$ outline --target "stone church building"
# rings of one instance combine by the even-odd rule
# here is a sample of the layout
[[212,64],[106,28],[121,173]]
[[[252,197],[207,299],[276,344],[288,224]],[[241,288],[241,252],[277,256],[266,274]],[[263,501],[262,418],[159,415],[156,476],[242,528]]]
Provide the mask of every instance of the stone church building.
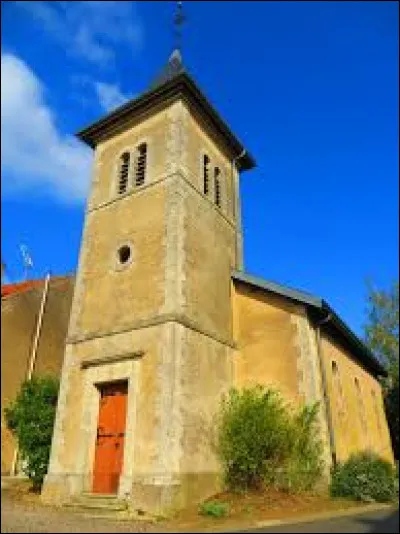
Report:
[[78,137],[94,149],[94,167],[88,200],[61,377],[61,384],[49,467],[41,497],[48,502],[67,502],[83,492],[117,495],[137,508],[155,511],[200,500],[221,489],[220,467],[210,445],[210,426],[221,396],[232,386],[240,387],[260,383],[278,388],[288,400],[296,403],[320,401],[320,424],[327,464],[347,458],[351,452],[369,448],[392,460],[391,446],[378,377],[386,372],[365,346],[323,299],[248,275],[243,270],[239,176],[255,167],[255,160],[221,118],[183,66],[179,52],[175,51],[150,89],[78,133]]

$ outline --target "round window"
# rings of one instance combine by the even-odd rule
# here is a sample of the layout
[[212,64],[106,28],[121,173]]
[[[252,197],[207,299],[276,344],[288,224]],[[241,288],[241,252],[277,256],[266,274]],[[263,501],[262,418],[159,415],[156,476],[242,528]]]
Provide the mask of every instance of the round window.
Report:
[[125,264],[130,260],[131,256],[131,249],[128,245],[124,245],[119,248],[118,253],[118,259],[120,264]]

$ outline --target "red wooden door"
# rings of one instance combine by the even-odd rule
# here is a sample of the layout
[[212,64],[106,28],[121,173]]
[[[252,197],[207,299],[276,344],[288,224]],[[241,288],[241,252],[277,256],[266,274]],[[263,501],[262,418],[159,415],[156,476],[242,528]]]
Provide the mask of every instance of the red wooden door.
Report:
[[97,433],[94,465],[93,488],[93,493],[113,494],[117,493],[120,475],[122,470],[126,416],[127,386],[127,382],[104,385],[100,391],[100,402]]

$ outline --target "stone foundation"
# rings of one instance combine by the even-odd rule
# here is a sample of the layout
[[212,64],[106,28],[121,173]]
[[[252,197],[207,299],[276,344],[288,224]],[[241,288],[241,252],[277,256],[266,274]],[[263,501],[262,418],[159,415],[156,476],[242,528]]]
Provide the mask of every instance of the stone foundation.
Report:
[[[156,477],[150,482],[150,476],[131,483],[129,492],[125,491],[129,482],[126,477],[121,477],[120,486],[118,497],[129,502],[129,507],[134,511],[139,509],[152,514],[161,514],[201,502],[222,489],[221,478],[218,473],[187,473],[175,479],[168,477]],[[61,506],[70,502],[76,496],[86,492],[91,492],[86,475],[72,474],[65,474],[55,475],[46,475],[41,497],[43,503]]]

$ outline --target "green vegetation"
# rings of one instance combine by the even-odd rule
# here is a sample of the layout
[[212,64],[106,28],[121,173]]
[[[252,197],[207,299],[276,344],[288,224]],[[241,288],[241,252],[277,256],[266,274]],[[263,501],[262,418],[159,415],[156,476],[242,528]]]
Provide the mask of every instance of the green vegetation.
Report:
[[392,464],[373,453],[366,451],[351,456],[345,463],[339,465],[333,470],[330,490],[332,497],[342,497],[367,502],[387,502],[395,500],[398,493],[398,481],[396,475],[396,470]]
[[218,518],[228,515],[229,511],[229,507],[227,503],[213,501],[209,501],[201,504],[199,508],[199,513],[202,515]]
[[366,341],[370,348],[382,362],[384,362],[388,370],[388,377],[382,380],[385,402],[385,406],[390,430],[395,457],[398,458],[399,452],[399,281],[393,283],[391,288],[387,291],[379,291],[372,288],[369,289],[368,304],[368,322],[365,327]]
[[216,425],[216,449],[222,463],[226,485],[230,490],[237,491],[262,488],[269,485],[290,491],[299,491],[311,489],[321,477],[323,465],[322,460],[322,448],[316,424],[317,405],[305,407],[296,412],[285,404],[277,391],[259,386],[254,387],[241,390],[233,389],[222,400],[221,409],[218,415]]
[[5,409],[5,416],[8,427],[16,437],[18,443],[20,456],[23,462],[25,472],[31,480],[35,491],[40,490],[48,465],[56,409],[58,390],[58,382],[52,377],[35,378],[24,382],[16,399],[10,406]]

